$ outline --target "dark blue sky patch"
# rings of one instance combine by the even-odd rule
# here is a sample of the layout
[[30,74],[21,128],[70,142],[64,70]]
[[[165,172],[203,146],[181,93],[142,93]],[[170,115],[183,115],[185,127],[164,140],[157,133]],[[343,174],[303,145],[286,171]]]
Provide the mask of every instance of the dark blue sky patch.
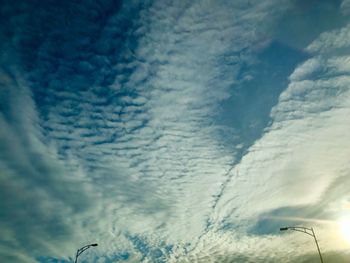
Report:
[[41,257],[37,257],[36,260],[41,263],[69,263],[72,261],[70,260],[59,259],[51,257],[39,256]]
[[292,7],[290,11],[285,13],[276,23],[274,33],[274,37],[279,41],[285,44],[293,47],[297,49],[301,49],[306,45],[310,44],[319,34],[325,31],[333,29],[338,27],[343,26],[347,23],[347,19],[342,12],[340,7],[341,1],[337,0],[327,1],[329,0],[312,0],[308,1],[298,0],[294,0],[292,3]]
[[173,245],[167,245],[163,243],[160,247],[154,247],[147,242],[145,238],[137,236],[133,236],[127,235],[127,237],[133,244],[137,251],[141,253],[142,257],[141,261],[145,259],[146,258],[152,258],[153,262],[160,263],[165,263],[167,255],[171,254],[173,247]]
[[109,258],[108,260],[110,260],[110,262],[121,261],[125,261],[129,259],[130,255],[130,253],[128,252],[121,252],[119,253],[118,253],[115,255]]
[[252,77],[250,80],[244,81],[242,85],[233,87],[235,89],[231,97],[222,103],[222,114],[219,115],[216,121],[227,126],[234,128],[240,141],[244,142],[243,152],[254,142],[263,135],[265,129],[269,127],[271,108],[275,106],[282,91],[286,89],[289,82],[288,77],[292,72],[296,65],[307,59],[308,55],[301,51],[277,41],[273,41],[257,55],[258,61],[256,64],[243,66],[241,70],[242,78],[248,74]]
[[326,220],[334,220],[334,215],[331,213],[324,212],[321,207],[317,206],[296,206],[294,207],[283,207],[261,215],[254,226],[250,229],[249,233],[255,235],[279,235],[280,233],[279,228],[286,226],[300,226],[311,227],[316,224],[317,224],[317,220]]
[[[11,10],[11,4],[9,10],[16,14],[13,19],[17,24],[8,26],[14,31],[12,35],[18,35],[17,30],[21,31],[20,38],[16,43],[14,48],[19,50],[19,54],[23,54],[22,62],[29,74],[32,84],[34,98],[42,114],[47,111],[46,107],[53,107],[61,101],[55,98],[54,92],[72,91],[76,92],[89,90],[93,86],[100,86],[98,95],[104,97],[109,96],[107,87],[113,83],[116,76],[126,72],[116,72],[111,66],[122,60],[123,52],[127,45],[126,43],[131,41],[136,43],[136,39],[128,39],[133,25],[133,16],[137,15],[138,6],[121,10],[121,2],[113,1],[82,1],[81,3],[61,2],[54,1],[46,2],[39,1],[27,2],[19,5],[19,10]],[[111,24],[112,34],[108,33],[108,24]],[[114,49],[102,48],[107,45]]]

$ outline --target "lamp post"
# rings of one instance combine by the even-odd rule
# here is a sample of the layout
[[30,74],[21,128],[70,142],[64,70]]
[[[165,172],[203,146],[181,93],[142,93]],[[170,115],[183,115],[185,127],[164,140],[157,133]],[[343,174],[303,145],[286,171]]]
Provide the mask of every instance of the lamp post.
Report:
[[319,255],[321,263],[323,263],[323,260],[318,243],[316,237],[315,233],[312,227],[311,228],[301,227],[281,227],[280,230],[281,231],[291,230],[300,232],[304,233],[313,237],[315,241]]
[[83,252],[91,247],[94,247],[99,245],[95,243],[94,244],[90,244],[82,247],[77,250],[76,254],[75,263],[77,263],[78,258],[80,254],[84,253]]

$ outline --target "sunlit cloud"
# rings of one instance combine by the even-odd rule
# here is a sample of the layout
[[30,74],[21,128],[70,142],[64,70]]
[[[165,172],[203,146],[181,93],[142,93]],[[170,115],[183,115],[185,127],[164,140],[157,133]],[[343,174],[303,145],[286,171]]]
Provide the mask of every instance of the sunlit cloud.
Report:
[[[100,245],[84,253],[84,258],[90,262],[299,262],[302,257],[310,263],[316,253],[314,243],[301,235],[279,234],[279,227],[288,224],[315,226],[325,257],[341,262],[348,248],[340,234],[347,233],[347,224],[341,222],[349,213],[349,195],[346,187],[349,183],[350,129],[350,90],[349,27],[347,20],[347,0],[334,6],[322,2],[314,8],[299,1],[154,1],[121,3],[106,1],[86,1],[82,4],[67,2],[58,4],[4,3],[0,35],[2,52],[0,56],[0,200],[0,261],[9,262],[67,262],[74,257],[76,248],[95,242]],[[328,9],[342,18],[338,23],[320,25],[318,34],[304,15],[319,17],[319,11]],[[287,27],[312,35],[316,38],[307,42],[308,37],[286,36],[280,32]],[[306,27],[301,29],[295,22],[300,14]]]

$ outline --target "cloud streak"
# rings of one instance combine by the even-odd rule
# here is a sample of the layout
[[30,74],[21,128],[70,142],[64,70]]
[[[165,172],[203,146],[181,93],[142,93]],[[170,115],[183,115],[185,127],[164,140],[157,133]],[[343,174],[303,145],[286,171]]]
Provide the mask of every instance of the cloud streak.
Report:
[[[289,84],[282,93],[280,86],[271,96],[279,99],[270,112],[271,122],[244,141],[245,128],[238,129],[235,125],[244,118],[252,118],[250,128],[264,114],[252,109],[254,117],[241,116],[241,120],[232,120],[222,104],[239,95],[258,74],[253,70],[260,65],[259,56],[272,42],[275,23],[294,4],[272,1],[230,2],[222,1],[154,1],[121,3],[110,1],[85,1],[84,6],[73,3],[31,5],[27,3],[18,6],[8,3],[2,12],[9,18],[1,32],[4,52],[1,57],[1,83],[0,103],[1,189],[0,229],[4,234],[0,241],[0,258],[6,261],[30,262],[69,258],[77,247],[96,241],[100,246],[85,257],[92,262],[268,262],[287,261],[293,251],[283,244],[285,237],[247,234],[262,216],[287,207],[307,206],[322,203],[328,193],[347,176],[348,164],[349,97],[348,58],[345,51],[349,44],[346,39],[348,27],[324,33],[304,50],[311,57],[298,66],[289,77]],[[341,197],[334,196],[327,204],[340,202]],[[313,249],[301,241],[305,248],[301,253],[308,253]],[[311,183],[315,191],[308,190]]]

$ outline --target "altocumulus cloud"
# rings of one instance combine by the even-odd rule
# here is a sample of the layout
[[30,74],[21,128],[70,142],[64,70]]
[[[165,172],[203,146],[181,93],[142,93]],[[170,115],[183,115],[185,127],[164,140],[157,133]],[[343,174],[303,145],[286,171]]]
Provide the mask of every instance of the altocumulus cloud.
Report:
[[[300,1],[105,1],[7,1],[1,6],[0,133],[0,198],[0,259],[4,262],[67,262],[78,247],[96,241],[100,246],[83,255],[92,262],[301,262],[291,255],[302,256],[313,253],[314,246],[305,240],[273,235],[268,231],[279,215],[307,217],[306,208],[314,207],[312,216],[331,220],[331,214],[345,212],[336,209],[348,199],[345,187],[348,182],[349,130],[349,26],[344,22],[341,28],[323,33],[302,50],[294,50],[283,43],[284,50],[309,56],[291,72],[281,69],[279,74],[290,84],[269,83],[269,94],[262,92],[254,79],[262,64],[260,54],[274,43],[274,31],[286,13],[304,8]],[[249,95],[249,104],[241,107],[242,116],[230,116],[222,105],[233,98],[239,98],[246,87],[253,89]],[[266,116],[253,107],[261,100],[269,102]],[[331,253],[345,249],[330,242],[321,245]],[[346,14],[348,3],[337,4],[339,14]],[[258,130],[249,139],[244,136],[249,129]],[[327,228],[320,224],[321,233],[328,236]],[[239,127],[234,124],[243,122],[251,125]],[[268,120],[256,125],[258,119]]]

